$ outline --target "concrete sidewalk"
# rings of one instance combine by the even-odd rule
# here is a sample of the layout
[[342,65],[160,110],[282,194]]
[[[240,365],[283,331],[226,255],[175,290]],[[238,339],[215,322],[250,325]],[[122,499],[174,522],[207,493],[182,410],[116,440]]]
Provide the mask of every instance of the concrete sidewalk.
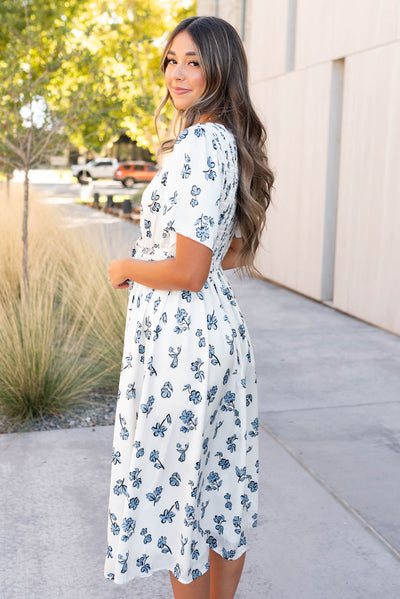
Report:
[[[295,294],[262,281],[231,278],[252,335],[259,377],[261,474],[259,527],[248,534],[249,548],[244,572],[236,599],[398,599],[400,593],[400,340],[396,337]],[[151,599],[172,597],[167,572],[157,573],[147,579],[118,586],[103,578],[112,437],[112,427],[0,435],[1,532],[0,571],[0,598],[5,599]],[[110,229],[122,226],[128,237],[132,236],[132,224],[108,221]]]

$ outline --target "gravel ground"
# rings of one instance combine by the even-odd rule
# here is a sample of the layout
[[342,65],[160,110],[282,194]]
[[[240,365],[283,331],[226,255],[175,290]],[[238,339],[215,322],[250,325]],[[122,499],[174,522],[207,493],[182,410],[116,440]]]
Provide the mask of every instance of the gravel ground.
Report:
[[82,427],[94,427],[114,424],[116,399],[115,395],[99,391],[95,391],[90,394],[90,404],[83,407],[79,407],[62,414],[55,414],[46,416],[42,418],[37,418],[25,423],[12,423],[4,416],[0,415],[0,434],[19,432],[25,432]]

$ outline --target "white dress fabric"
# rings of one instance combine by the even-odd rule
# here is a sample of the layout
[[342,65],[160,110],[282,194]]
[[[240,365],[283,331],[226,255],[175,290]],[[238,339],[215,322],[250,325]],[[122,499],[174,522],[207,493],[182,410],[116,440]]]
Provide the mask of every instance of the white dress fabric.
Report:
[[209,569],[209,547],[228,560],[239,558],[246,549],[246,532],[257,525],[258,427],[255,366],[250,339],[233,291],[220,266],[234,234],[238,168],[236,144],[233,136],[222,124],[206,123],[192,126],[181,133],[163,166],[143,194],[140,237],[133,252],[134,257],[151,261],[175,256],[177,232],[205,245],[213,251],[209,276],[201,292],[156,290],[131,282],[113,444],[105,577],[121,584],[137,576],[147,576],[160,569],[169,569],[182,583],[189,583]]

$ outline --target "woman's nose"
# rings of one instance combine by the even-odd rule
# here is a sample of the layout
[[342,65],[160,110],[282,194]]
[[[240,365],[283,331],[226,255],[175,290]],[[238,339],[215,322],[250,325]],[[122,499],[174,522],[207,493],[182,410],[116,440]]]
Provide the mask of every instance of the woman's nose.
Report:
[[182,66],[183,65],[177,64],[174,66],[173,74],[174,78],[179,79],[183,79],[184,77],[184,72]]

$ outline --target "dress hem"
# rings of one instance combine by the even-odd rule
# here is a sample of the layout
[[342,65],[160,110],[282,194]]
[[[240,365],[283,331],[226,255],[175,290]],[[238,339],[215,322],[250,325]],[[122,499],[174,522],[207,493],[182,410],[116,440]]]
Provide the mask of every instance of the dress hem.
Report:
[[[177,581],[183,584],[189,584],[197,579],[188,579],[184,580],[181,578],[177,578],[172,570],[166,567],[152,569],[152,571],[148,573],[138,573],[131,577],[124,580],[109,579],[107,574],[103,574],[107,581],[108,580],[118,585],[122,585],[126,584],[135,579],[139,578],[143,579],[145,578],[149,578],[156,572],[164,571],[171,572]],[[234,559],[228,559],[223,556],[221,552],[213,548],[209,550],[212,550],[225,560],[233,562],[242,557],[247,550],[247,546],[244,546],[243,551]],[[209,568],[202,574],[203,575],[208,572]]]

